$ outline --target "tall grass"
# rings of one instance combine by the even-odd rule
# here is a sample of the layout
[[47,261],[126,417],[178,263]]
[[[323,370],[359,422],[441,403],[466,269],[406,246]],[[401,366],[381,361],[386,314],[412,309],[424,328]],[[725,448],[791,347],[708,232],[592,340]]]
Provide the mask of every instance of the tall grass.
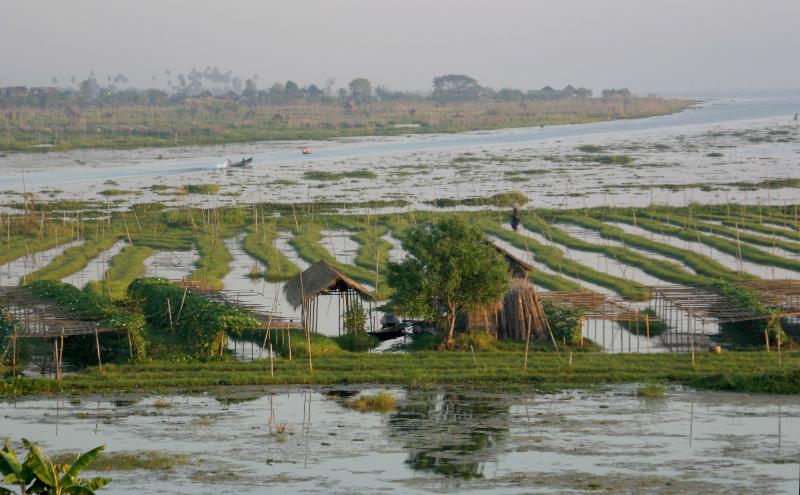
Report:
[[94,368],[67,376],[60,382],[43,379],[17,379],[0,383],[0,394],[5,395],[51,391],[74,393],[105,393],[117,391],[157,391],[169,388],[200,391],[212,386],[230,385],[309,384],[385,384],[415,386],[454,386],[506,390],[581,388],[613,383],[673,383],[712,389],[735,390],[747,392],[800,393],[800,352],[784,352],[783,368],[778,368],[775,353],[755,352],[700,353],[696,355],[694,366],[690,354],[669,353],[637,354],[575,353],[571,362],[550,352],[538,352],[529,356],[527,372],[523,372],[524,344],[513,351],[476,351],[478,366],[470,351],[428,351],[384,354],[339,352],[315,354],[313,371],[309,371],[305,359],[275,358],[275,377],[270,376],[268,361],[256,362],[212,361],[167,362],[161,361],[106,366],[102,375]]

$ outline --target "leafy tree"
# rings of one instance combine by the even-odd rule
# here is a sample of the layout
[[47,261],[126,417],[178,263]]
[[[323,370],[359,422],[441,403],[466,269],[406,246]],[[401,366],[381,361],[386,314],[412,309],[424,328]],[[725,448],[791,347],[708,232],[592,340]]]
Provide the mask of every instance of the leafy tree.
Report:
[[440,76],[433,79],[434,90],[432,96],[436,101],[445,102],[471,101],[477,99],[481,96],[483,89],[474,78],[461,74],[450,74],[448,75]]
[[93,99],[97,97],[101,89],[100,85],[94,77],[90,77],[80,83],[79,90],[83,97],[89,99]]
[[256,99],[258,94],[258,90],[255,82],[251,79],[247,79],[243,90],[242,95],[247,101],[253,103]]
[[290,80],[285,83],[284,88],[284,92],[285,96],[291,99],[298,97],[300,93],[300,89],[298,84]]
[[447,327],[445,344],[448,348],[452,347],[457,314],[499,300],[509,287],[510,281],[507,264],[496,250],[486,244],[480,231],[460,218],[450,217],[435,223],[425,225],[410,231],[403,241],[403,247],[409,256],[401,263],[388,263],[388,284],[395,290],[390,302],[409,316],[431,318],[437,317],[442,308],[446,311]]
[[319,88],[319,87],[314,84],[312,84],[307,88],[306,93],[310,99],[316,99],[320,98],[326,94]]
[[358,102],[367,102],[372,96],[372,84],[367,78],[356,78],[349,83],[350,95]]

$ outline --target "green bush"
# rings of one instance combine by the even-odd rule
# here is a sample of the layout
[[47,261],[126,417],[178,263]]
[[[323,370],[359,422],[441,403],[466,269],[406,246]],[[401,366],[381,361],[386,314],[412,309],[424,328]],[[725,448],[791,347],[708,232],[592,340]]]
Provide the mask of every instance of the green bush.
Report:
[[547,299],[542,304],[543,309],[554,337],[559,344],[565,341],[568,344],[579,344],[582,338],[582,320],[583,312]]
[[758,314],[765,315],[763,319],[735,322],[727,322],[720,325],[720,335],[724,343],[731,347],[742,348],[760,347],[765,345],[764,335],[766,331],[771,344],[790,342],[790,338],[783,330],[778,313],[762,303],[755,292],[748,288],[743,286],[720,280],[713,285],[740,309]]
[[178,343],[185,346],[197,357],[220,356],[224,354],[227,335],[240,335],[246,330],[260,327],[260,323],[246,311],[234,306],[211,300],[191,292],[168,280],[156,278],[140,278],[131,283],[128,290],[131,299],[140,304],[145,318],[152,330],[171,337]]
[[379,344],[379,339],[364,332],[350,332],[335,338],[334,339],[342,349],[353,352],[364,352],[373,348]]
[[[143,330],[145,322],[142,314],[120,307],[108,298],[88,291],[83,291],[69,284],[51,280],[43,280],[30,283],[28,286],[35,295],[41,298],[50,300],[66,309],[81,319],[96,320],[100,327],[115,329],[115,332],[99,334],[103,362],[113,361],[118,362],[130,357],[131,353],[137,358],[144,357],[147,351],[148,341]],[[94,365],[97,360],[95,335],[66,337],[64,353],[69,362],[80,365]]]

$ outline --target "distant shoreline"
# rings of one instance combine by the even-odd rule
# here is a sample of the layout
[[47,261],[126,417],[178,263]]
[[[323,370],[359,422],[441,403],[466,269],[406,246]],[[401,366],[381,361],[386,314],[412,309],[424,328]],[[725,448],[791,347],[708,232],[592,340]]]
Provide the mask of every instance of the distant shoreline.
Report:
[[699,104],[698,100],[650,98],[615,99],[555,100],[551,101],[513,103],[479,102],[442,106],[429,103],[371,104],[355,111],[332,105],[259,106],[254,108],[238,105],[234,109],[221,111],[208,105],[147,107],[88,108],[71,120],[66,119],[64,109],[7,109],[19,115],[5,131],[0,131],[0,154],[17,153],[42,153],[86,149],[152,149],[176,147],[276,141],[321,141],[342,138],[442,134],[576,124],[645,118],[678,113]]

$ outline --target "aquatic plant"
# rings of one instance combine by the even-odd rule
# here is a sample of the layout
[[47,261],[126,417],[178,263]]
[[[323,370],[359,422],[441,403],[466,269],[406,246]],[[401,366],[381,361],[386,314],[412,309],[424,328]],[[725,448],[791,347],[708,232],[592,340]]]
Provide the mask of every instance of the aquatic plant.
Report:
[[636,389],[636,395],[640,397],[651,398],[657,398],[662,397],[666,395],[666,387],[660,384],[656,383],[648,383],[641,386]]
[[[0,453],[0,473],[4,474],[3,482],[19,487],[21,495],[29,493],[38,493],[46,495],[59,495],[74,494],[91,495],[111,482],[109,478],[101,478],[83,479],[79,477],[80,473],[91,465],[103,450],[103,445],[82,454],[77,454],[72,458],[72,462],[56,463],[43,453],[38,445],[23,438],[23,445],[28,451],[24,461],[21,461],[8,440]],[[6,493],[10,495],[11,491],[0,487],[0,493]]]
[[183,186],[182,191],[189,194],[199,194],[210,195],[219,193],[221,186],[217,184],[187,184]]
[[382,391],[374,395],[362,395],[352,400],[345,403],[349,408],[364,412],[372,411],[376,412],[387,413],[395,409],[397,405],[397,400],[393,395],[386,391]]

